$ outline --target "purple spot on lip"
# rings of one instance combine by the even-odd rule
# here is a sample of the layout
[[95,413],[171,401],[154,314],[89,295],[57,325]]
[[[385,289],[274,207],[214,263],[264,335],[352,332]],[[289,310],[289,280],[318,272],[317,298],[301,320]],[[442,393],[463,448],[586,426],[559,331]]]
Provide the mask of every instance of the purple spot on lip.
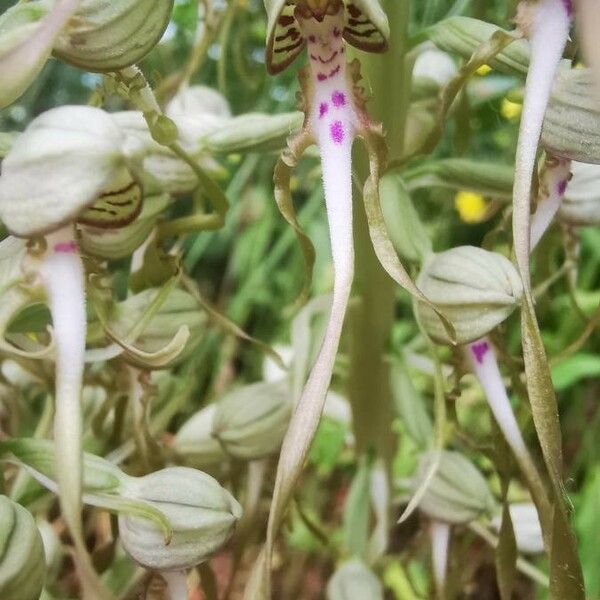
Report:
[[73,253],[77,251],[77,246],[74,240],[67,242],[59,242],[54,245],[54,251],[60,253]]
[[572,0],[562,0],[562,2],[566,11],[568,16],[571,17],[573,12],[573,9]]
[[560,181],[557,187],[558,195],[563,196],[564,195],[567,187],[568,182],[565,178],[564,180]]
[[334,143],[341,144],[344,139],[344,128],[342,122],[338,120],[335,121],[330,124],[330,130],[331,138]]
[[345,106],[346,102],[346,97],[344,93],[338,90],[334,91],[331,98],[334,106],[338,108]]
[[489,343],[485,341],[481,342],[471,344],[471,351],[475,358],[478,363],[482,364],[486,354],[487,354],[490,349]]
[[322,102],[320,105],[319,110],[319,118],[323,118],[328,112],[329,108],[328,104],[326,102]]
[[317,78],[319,82],[325,81],[327,79],[327,75],[322,73],[318,73]]

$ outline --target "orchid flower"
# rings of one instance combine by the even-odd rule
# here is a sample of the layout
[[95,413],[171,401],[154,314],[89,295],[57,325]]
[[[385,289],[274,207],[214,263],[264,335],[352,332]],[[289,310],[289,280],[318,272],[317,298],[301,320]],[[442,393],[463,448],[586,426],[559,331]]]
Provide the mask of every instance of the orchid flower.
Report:
[[517,21],[520,29],[530,40],[531,52],[530,65],[526,82],[522,115],[515,161],[515,177],[513,191],[513,230],[515,240],[524,240],[528,243],[516,244],[516,259],[527,292],[530,286],[529,255],[531,248],[531,234],[537,235],[537,231],[530,231],[530,205],[531,183],[535,168],[536,156],[545,113],[555,75],[567,41],[573,13],[572,0],[541,0],[533,5],[522,2],[519,6]]
[[[272,74],[286,68],[303,49],[307,48],[310,66],[300,73],[305,117],[303,130],[288,143],[289,147],[280,160],[275,170],[276,198],[284,216],[294,228],[305,250],[310,272],[314,258],[311,244],[301,231],[293,213],[289,191],[290,172],[305,148],[316,142],[320,152],[325,200],[329,224],[332,257],[335,271],[331,312],[320,351],[297,405],[297,409],[283,444],[282,454],[289,470],[299,471],[317,426],[330,382],[352,284],[354,268],[351,156],[353,141],[357,135],[370,136],[377,128],[370,121],[365,111],[364,101],[356,84],[359,78],[357,60],[348,66],[346,56],[346,42],[368,51],[384,51],[387,45],[387,21],[379,4],[337,0],[299,0],[295,2],[275,2],[271,8],[267,67]],[[295,473],[282,491],[277,485],[273,506],[285,506],[297,474]],[[281,483],[286,467],[280,463],[278,476]]]
[[[512,408],[491,341],[486,337],[469,344],[464,350],[472,371],[480,382],[493,415],[526,478],[536,487],[538,483],[535,466],[527,448]],[[544,165],[540,179],[537,209],[533,216],[531,224],[531,251],[536,246],[549,226],[560,205],[561,200],[564,196],[570,175],[570,160],[548,156]]]

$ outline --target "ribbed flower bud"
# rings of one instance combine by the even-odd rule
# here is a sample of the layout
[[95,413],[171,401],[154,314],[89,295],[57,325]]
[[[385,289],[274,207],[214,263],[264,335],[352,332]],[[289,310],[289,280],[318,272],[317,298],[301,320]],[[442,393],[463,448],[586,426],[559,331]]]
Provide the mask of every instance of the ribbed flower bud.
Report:
[[119,515],[119,526],[120,538],[125,549],[138,563],[147,568],[159,570],[182,570],[191,568],[207,559],[227,542],[233,533],[242,513],[240,505],[215,479],[197,470],[184,467],[172,467],[129,481],[122,489],[126,496],[152,505],[166,516],[172,526],[172,539],[166,542],[162,531],[150,520],[124,514]]
[[[465,523],[476,519],[483,514],[492,514],[496,507],[496,502],[485,479],[472,463],[460,453],[452,451],[443,451],[436,471],[419,503],[420,510],[435,520],[450,523]],[[415,490],[419,489],[428,473],[433,455],[428,453],[423,456],[419,470],[413,484]]]
[[31,514],[23,507],[4,496],[0,496],[0,597],[4,600],[38,600],[42,591],[45,578],[46,566],[42,538]]
[[104,0],[81,0],[79,7],[54,45],[54,53],[65,61],[90,71],[108,72],[124,68],[140,61],[160,40],[169,22],[173,6],[173,0],[123,0],[108,2]]
[[285,380],[276,382],[257,383],[234,390],[218,402],[216,412],[213,419],[212,434],[221,444],[224,450],[233,457],[246,460],[258,459],[278,452],[290,420],[293,407],[289,382]]
[[179,430],[176,435],[172,446],[174,450],[192,464],[204,466],[212,465],[223,460],[225,456],[222,446],[212,433],[214,415],[217,408],[217,404],[211,404],[193,415]]
[[[469,246],[462,246],[429,257],[426,261],[417,282],[424,295],[447,317],[454,327],[456,335],[456,342],[460,344],[468,343],[484,336],[507,318],[519,304],[523,293],[522,282],[513,264],[506,258],[500,254]],[[415,302],[417,317],[427,333],[435,340],[444,343],[451,343],[443,324],[435,312],[425,303]]]
[[122,134],[109,115],[100,109],[82,106],[64,106],[46,112],[33,120],[22,135],[17,139],[3,162],[2,173],[0,177],[0,218],[9,230],[16,235],[27,237],[51,231],[76,218],[87,208],[94,203],[124,167],[121,152]]
[[327,587],[327,600],[383,600],[383,586],[373,572],[363,563],[357,559],[353,559],[339,566],[329,581]]

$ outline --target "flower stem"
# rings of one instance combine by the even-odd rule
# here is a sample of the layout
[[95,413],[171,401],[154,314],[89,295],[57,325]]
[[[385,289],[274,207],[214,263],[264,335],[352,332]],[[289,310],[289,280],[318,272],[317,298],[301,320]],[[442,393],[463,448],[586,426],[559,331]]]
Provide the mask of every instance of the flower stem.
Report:
[[450,540],[450,524],[439,521],[433,521],[430,526],[430,530],[432,549],[432,565],[436,588],[436,591],[438,600],[445,600],[445,595],[446,579],[448,564],[448,555]]
[[552,511],[545,486],[524,441],[507,393],[498,364],[497,358],[491,343],[486,337],[466,346],[464,350],[472,370],[482,386],[493,415],[508,444],[513,452],[518,465],[527,483],[540,515],[540,520],[546,525],[543,529],[546,544],[549,544],[549,537],[552,515]]
[[162,576],[165,580],[167,584],[169,594],[171,600],[188,600],[187,573],[184,571],[171,571],[167,572],[163,572]]

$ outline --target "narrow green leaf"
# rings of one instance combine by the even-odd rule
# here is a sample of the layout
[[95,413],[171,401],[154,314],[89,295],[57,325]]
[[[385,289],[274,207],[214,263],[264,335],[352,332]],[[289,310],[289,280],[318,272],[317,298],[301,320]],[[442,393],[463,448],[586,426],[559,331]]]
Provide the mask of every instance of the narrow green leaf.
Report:
[[508,503],[505,502],[503,507],[502,522],[499,534],[498,544],[495,558],[498,584],[501,600],[511,600],[514,587],[516,572],[517,549],[515,537]]
[[352,482],[344,510],[343,523],[344,546],[350,555],[365,559],[370,521],[370,466],[366,457],[363,457]]

